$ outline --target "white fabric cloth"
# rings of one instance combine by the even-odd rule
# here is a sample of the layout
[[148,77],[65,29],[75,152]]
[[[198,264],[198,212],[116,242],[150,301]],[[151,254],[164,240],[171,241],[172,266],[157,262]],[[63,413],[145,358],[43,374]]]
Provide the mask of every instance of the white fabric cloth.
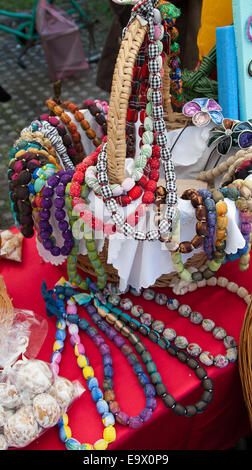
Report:
[[[164,245],[159,241],[150,242],[146,241],[142,242],[124,238],[119,233],[109,237],[108,254],[108,263],[113,265],[118,271],[120,279],[120,288],[123,292],[129,285],[138,290],[153,285],[160,276],[174,271],[170,253],[164,249]],[[172,154],[177,179],[197,179],[198,173],[204,169],[211,152],[207,145],[212,123],[203,129],[191,126],[184,130],[174,147]],[[236,253],[237,249],[245,247],[245,241],[239,229],[239,214],[233,201],[226,200],[228,208],[228,236],[226,250],[227,254]],[[181,226],[180,235],[182,241],[191,240],[195,235],[195,227],[196,223],[195,210],[190,201],[179,199],[179,206]],[[104,223],[111,222],[109,214],[100,198],[91,192],[89,196],[88,207],[98,219],[102,219]],[[38,253],[47,261],[58,265],[64,261],[63,257],[51,259],[37,240]],[[171,148],[182,130],[177,129],[167,133],[168,146]],[[93,151],[91,144],[84,133],[78,125],[78,129],[81,134],[84,147],[87,155]],[[103,232],[95,232],[97,249],[100,253],[104,245]],[[125,174],[130,177],[134,164],[134,159],[125,159]],[[122,213],[129,215],[141,201],[140,199],[126,208],[119,208]],[[145,224],[149,222],[144,215],[138,225],[138,229],[146,230]],[[93,130],[98,130],[95,120],[88,115],[88,119]],[[80,246],[80,253],[85,255],[87,250],[82,240]],[[183,262],[193,255],[182,255]],[[160,177],[164,178],[164,173],[160,167]],[[198,253],[201,249],[197,249],[193,253]],[[139,140],[138,137],[136,148],[138,148]]]

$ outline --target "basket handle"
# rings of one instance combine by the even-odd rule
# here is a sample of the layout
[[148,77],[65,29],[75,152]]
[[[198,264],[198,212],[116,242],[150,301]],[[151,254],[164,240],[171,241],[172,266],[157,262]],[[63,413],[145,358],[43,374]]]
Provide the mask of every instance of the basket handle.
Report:
[[115,67],[113,76],[109,106],[107,125],[107,154],[108,176],[111,184],[121,184],[125,178],[125,170],[124,172],[126,153],[126,124],[128,104],[131,91],[131,85],[133,77],[133,71],[137,55],[141,46],[148,29],[148,25],[143,26],[136,17],[127,30],[123,40],[122,40]]

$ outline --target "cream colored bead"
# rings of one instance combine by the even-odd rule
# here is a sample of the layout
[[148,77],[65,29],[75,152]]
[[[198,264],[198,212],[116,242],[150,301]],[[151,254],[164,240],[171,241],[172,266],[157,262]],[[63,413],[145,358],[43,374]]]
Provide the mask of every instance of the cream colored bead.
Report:
[[250,259],[250,254],[247,253],[247,254],[242,255],[240,260],[241,262],[241,264],[246,265],[249,263]]
[[248,199],[247,202],[249,212],[250,211],[252,211],[252,199]]
[[239,270],[242,272],[246,272],[249,268],[249,264],[244,264],[240,263],[239,266]]
[[236,154],[237,158],[244,157],[245,155],[245,151],[241,149],[242,150],[239,150]]
[[244,183],[244,180],[238,179],[236,180],[231,184],[234,184],[238,190],[241,188]]
[[228,279],[224,277],[219,277],[217,280],[217,285],[219,285],[221,287],[226,287],[228,283]]
[[245,180],[245,183],[247,187],[251,190],[252,190],[252,180]]
[[194,266],[190,266],[187,268],[190,273],[194,273],[198,271],[197,268],[194,267]]
[[188,289],[189,292],[193,292],[193,291],[197,290],[197,283],[195,282],[191,282],[193,283],[189,284]]
[[242,298],[245,298],[248,294],[247,288],[246,290],[244,287],[239,287],[237,291],[237,295]]
[[250,199],[251,197],[251,192],[249,188],[244,185],[243,185],[240,190],[240,192],[241,196],[242,196],[247,199]]
[[216,286],[217,284],[217,279],[216,277],[212,277],[208,279],[207,280],[206,282],[207,286]]
[[201,281],[197,282],[197,284],[199,288],[207,286],[206,285],[206,280],[204,279]]
[[228,291],[229,290],[231,292],[235,293],[237,292],[239,287],[238,286],[237,284],[233,282],[229,282],[226,287]]

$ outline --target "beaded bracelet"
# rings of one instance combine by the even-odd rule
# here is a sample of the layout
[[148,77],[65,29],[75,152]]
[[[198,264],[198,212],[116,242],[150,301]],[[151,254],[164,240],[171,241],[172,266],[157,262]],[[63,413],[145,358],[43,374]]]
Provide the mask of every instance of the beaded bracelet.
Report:
[[75,165],[79,162],[79,158],[77,154],[77,152],[72,143],[71,137],[68,135],[66,130],[63,124],[61,124],[59,119],[55,116],[51,116],[48,114],[43,114],[39,116],[39,121],[46,121],[54,127],[55,127],[59,134],[62,139],[63,143],[66,148],[67,153],[74,165]]
[[202,196],[205,208],[206,208],[207,212],[208,232],[204,240],[204,250],[206,254],[208,259],[212,259],[213,255],[214,237],[217,218],[215,203],[215,201],[213,200],[211,192],[207,190],[199,190],[198,193]]
[[177,273],[182,280],[191,281],[189,280],[198,281],[205,279],[208,279],[214,276],[221,266],[223,261],[225,257],[225,251],[227,235],[227,231],[228,219],[227,214],[228,210],[227,205],[224,200],[224,196],[217,190],[212,190],[212,196],[216,203],[217,222],[216,231],[216,236],[215,249],[212,260],[210,262],[208,267],[202,272],[198,270],[198,271],[192,273],[187,269],[185,267],[182,261],[182,257],[180,252],[176,251],[170,254],[172,259],[174,268]]
[[74,115],[74,117],[81,127],[85,132],[88,139],[92,141],[96,149],[101,143],[101,139],[98,137],[93,129],[92,130],[89,123],[86,119],[81,111],[80,112],[78,106],[73,103],[67,101],[63,101],[65,102],[62,102],[62,106]]
[[54,147],[60,161],[62,168],[68,170],[74,169],[73,163],[69,157],[67,153],[66,148],[61,137],[57,131],[54,126],[52,126],[49,122],[45,121],[32,121],[32,123],[25,129],[22,132],[39,130],[47,138],[48,138],[52,146]]
[[64,111],[63,107],[57,104],[55,101],[51,100],[46,100],[46,102],[48,109],[56,115],[67,128],[71,136],[71,137],[73,144],[78,156],[83,158],[85,156],[84,151],[83,145],[81,141],[81,137],[77,129],[77,126],[71,120],[70,116],[66,113]]
[[[100,108],[96,102],[88,99],[83,102],[83,107],[84,109],[88,109],[91,114],[95,119],[97,123],[101,128],[103,133],[103,136],[107,135],[107,120],[106,118],[102,107]],[[99,146],[101,142],[99,138],[98,142],[100,141]]]
[[[240,258],[239,268],[244,271],[244,266],[248,266],[250,257],[249,252],[250,251],[249,246],[251,234],[251,230],[252,216],[251,211],[248,210],[248,205],[245,198],[241,198],[240,192],[234,185],[230,185],[227,187],[221,188],[220,192],[227,198],[234,201],[237,208],[240,212],[240,229],[245,241],[245,247],[242,249],[238,249],[236,254],[225,255],[228,261],[233,261]],[[243,263],[245,259],[245,264]]]
[[52,167],[56,170],[56,166],[51,163],[49,164],[46,162],[53,161],[56,163],[53,157],[43,150],[39,150],[38,148],[30,147],[28,143],[25,149],[20,150],[14,154],[12,152],[12,157],[9,162],[8,178],[9,180],[9,189],[12,208],[17,225],[20,229],[22,234],[27,238],[32,237],[34,233],[33,228],[34,224],[32,216],[32,209],[29,200],[29,195],[31,191],[31,186],[33,186],[31,182],[33,172],[42,166],[46,165],[45,168]]
[[56,161],[55,165],[56,164],[59,169],[62,168],[62,167],[58,158],[56,154],[56,152],[53,146],[48,138],[44,136],[44,134],[36,130],[32,131],[32,130],[29,131],[25,129],[24,128],[21,132],[21,137],[15,141],[14,146],[15,147],[20,145],[24,142],[35,144],[39,144],[41,149],[42,149],[49,153]]
[[[61,255],[65,256],[69,256],[74,245],[72,232],[69,228],[69,225],[66,219],[66,214],[64,210],[65,202],[64,195],[65,197],[65,187],[70,182],[74,172],[71,169],[68,173],[61,169],[58,173],[48,179],[46,184],[42,190],[42,198],[41,205],[42,209],[40,212],[40,223],[39,221],[40,235],[44,248],[49,251],[53,256],[57,256]],[[50,210],[53,204],[54,204],[56,210],[54,216],[58,223],[58,227],[62,234],[64,242],[63,246],[61,248],[55,244],[55,240],[53,236],[53,228],[49,221],[50,217]],[[57,196],[52,203],[52,198],[55,191]]]
[[182,253],[189,253],[198,248],[202,246],[207,235],[208,229],[206,219],[207,221],[207,213],[206,209],[203,204],[203,198],[196,190],[190,189],[183,192],[181,199],[187,200],[189,199],[196,210],[196,218],[198,221],[196,224],[196,235],[191,242],[187,241],[180,243],[178,250]]

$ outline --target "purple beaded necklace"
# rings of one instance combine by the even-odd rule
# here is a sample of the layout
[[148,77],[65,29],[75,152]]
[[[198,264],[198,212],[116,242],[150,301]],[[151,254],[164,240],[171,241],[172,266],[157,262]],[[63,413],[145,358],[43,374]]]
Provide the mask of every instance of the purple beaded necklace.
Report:
[[[120,424],[135,429],[140,427],[151,419],[153,411],[156,409],[155,387],[150,383],[147,375],[143,373],[143,368],[137,358],[132,347],[126,343],[125,339],[120,335],[100,317],[95,306],[90,303],[85,309],[92,320],[101,331],[105,333],[109,340],[111,340],[127,359],[137,376],[139,384],[143,387],[146,398],[146,408],[137,416],[130,416],[121,410],[117,402],[113,399],[109,400],[110,411],[114,414],[116,421]],[[94,328],[86,332],[89,336],[93,336],[94,343],[98,346],[100,351],[103,356],[103,363],[108,367],[104,369],[105,386],[108,394],[111,398],[114,397],[112,377],[111,373],[113,372],[112,365],[112,358],[109,346],[105,343],[103,338],[98,334],[97,330]]]
[[[41,203],[42,209],[39,214],[40,218],[39,224],[40,234],[44,248],[49,251],[53,256],[57,256],[61,255],[66,256],[70,254],[74,244],[73,236],[69,224],[65,219],[66,213],[64,209],[65,201],[65,191],[67,184],[71,181],[74,171],[70,170],[69,171],[59,170],[56,174],[48,178],[46,185],[42,188],[42,201]],[[54,216],[58,223],[58,227],[62,235],[64,242],[62,247],[57,246],[53,237],[53,228],[49,220],[51,215],[50,210],[54,204],[55,212]],[[52,201],[55,192],[57,197]]]

